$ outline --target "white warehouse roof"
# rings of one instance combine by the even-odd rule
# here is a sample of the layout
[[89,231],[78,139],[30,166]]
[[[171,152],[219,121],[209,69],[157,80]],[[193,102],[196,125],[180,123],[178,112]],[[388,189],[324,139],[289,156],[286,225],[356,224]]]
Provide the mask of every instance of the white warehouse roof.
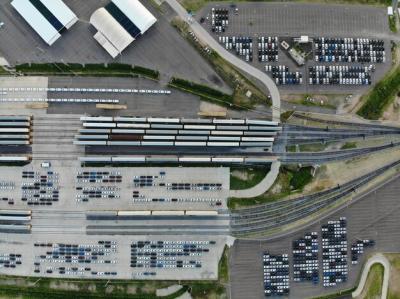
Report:
[[117,56],[139,36],[145,33],[157,20],[138,0],[113,0],[103,8],[100,8],[93,13],[90,19],[90,23],[99,31],[93,36],[114,59]]
[[61,37],[61,34],[64,29],[68,29],[79,20],[77,17],[61,0],[14,0],[11,4],[18,12],[48,45],[52,45],[57,39]]

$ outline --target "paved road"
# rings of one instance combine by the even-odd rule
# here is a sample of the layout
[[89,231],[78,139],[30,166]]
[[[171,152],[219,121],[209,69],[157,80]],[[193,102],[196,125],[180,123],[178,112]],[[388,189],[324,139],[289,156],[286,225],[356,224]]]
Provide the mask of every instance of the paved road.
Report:
[[275,181],[279,173],[279,171],[281,163],[278,161],[272,163],[270,171],[260,183],[248,189],[240,190],[230,190],[230,197],[245,198],[251,198],[256,197],[263,194],[269,190],[269,189]]
[[[250,65],[244,61],[232,54],[227,51],[195,20],[192,18],[189,24],[191,28],[198,38],[204,42],[221,56],[228,61],[240,69],[253,77],[258,79],[265,85],[271,96],[273,104],[272,111],[272,116],[273,120],[280,121],[280,110],[281,106],[280,99],[280,95],[277,87],[273,80],[270,77],[260,70]],[[165,0],[175,11],[181,18],[185,20],[188,18],[188,14],[184,8],[175,0]]]
[[379,253],[371,257],[367,262],[363,270],[360,282],[356,290],[352,293],[352,297],[355,298],[361,295],[361,294],[364,289],[367,278],[370,270],[372,266],[373,265],[377,263],[381,264],[384,268],[383,284],[382,287],[381,299],[387,299],[390,270],[390,263],[385,256]]

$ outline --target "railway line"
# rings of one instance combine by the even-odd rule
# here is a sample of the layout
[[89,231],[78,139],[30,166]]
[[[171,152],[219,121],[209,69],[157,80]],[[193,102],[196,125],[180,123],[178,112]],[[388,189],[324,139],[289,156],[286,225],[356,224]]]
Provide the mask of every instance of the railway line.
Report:
[[312,215],[334,204],[347,196],[362,186],[368,183],[393,167],[400,165],[400,161],[396,161],[367,174],[339,186],[324,191],[290,200],[267,204],[245,209],[233,211],[231,215],[231,233],[238,236],[254,233],[262,233],[297,221]]

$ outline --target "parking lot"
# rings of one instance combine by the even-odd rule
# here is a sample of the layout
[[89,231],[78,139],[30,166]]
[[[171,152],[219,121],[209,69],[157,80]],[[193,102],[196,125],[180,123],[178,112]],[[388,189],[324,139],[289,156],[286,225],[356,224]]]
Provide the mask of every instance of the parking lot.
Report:
[[178,33],[169,23],[173,15],[166,7],[163,14],[146,0],[143,4],[159,19],[155,26],[123,52],[122,56],[113,61],[106,51],[94,40],[95,30],[89,24],[90,15],[97,9],[107,4],[108,0],[88,0],[83,2],[78,0],[66,0],[65,2],[75,13],[80,20],[51,47],[47,46],[12,7],[9,0],[0,0],[0,21],[6,23],[0,31],[0,37],[2,41],[0,48],[0,56],[4,56],[11,65],[24,63],[35,62],[43,63],[49,62],[103,63],[112,62],[133,64],[159,70],[166,78],[174,75],[228,91],[227,86],[202,58]]
[[[343,93],[361,93],[369,87],[369,81],[359,81],[354,79],[365,78],[359,74],[355,74],[345,71],[339,75],[345,79],[341,82],[337,74],[337,81],[325,81],[308,83],[313,79],[310,67],[332,66],[333,60],[336,66],[351,67],[368,67],[372,64],[376,67],[370,75],[372,84],[378,80],[389,70],[391,63],[391,58],[386,9],[363,6],[327,5],[311,4],[281,3],[239,3],[234,7],[229,5],[219,4],[215,5],[209,4],[195,16],[203,25],[223,46],[227,46],[226,39],[232,44],[232,38],[237,41],[244,38],[245,42],[235,47],[228,44],[228,50],[234,52],[240,57],[260,69],[266,71],[276,80],[281,92],[286,94],[295,93],[337,93],[338,86]],[[319,53],[315,43],[309,56],[303,66],[299,66],[280,45],[283,40],[293,44],[293,38],[298,38],[306,34],[315,41],[319,38],[366,38],[384,41],[385,63],[372,57],[370,60],[364,59],[370,48],[363,54],[358,53],[360,59],[352,57],[335,57],[327,52],[326,58]],[[212,8],[214,8],[214,14],[224,9],[228,11],[228,17],[224,16],[216,28],[216,32],[212,32]],[[270,69],[275,67],[284,67],[286,73]],[[261,38],[265,38],[267,42],[261,42]],[[219,14],[213,17],[217,21]],[[225,32],[220,32],[223,26]],[[316,53],[320,54],[316,60]]]
[[137,280],[146,279],[176,280],[181,279],[216,279],[218,271],[218,262],[223,250],[227,238],[216,236],[212,237],[164,236],[84,236],[73,234],[55,235],[50,234],[46,235],[42,234],[21,235],[15,234],[11,237],[3,234],[1,238],[2,248],[0,252],[0,265],[9,265],[0,268],[0,273],[6,275],[14,275],[50,277],[77,279],[87,278],[118,279],[133,279]]
[[[398,222],[398,211],[400,207],[397,198],[400,179],[398,178],[371,193],[361,200],[347,207],[324,220],[299,232],[277,240],[265,241],[236,241],[230,259],[231,282],[232,286],[231,293],[233,298],[264,298],[263,272],[262,259],[263,252],[267,251],[271,254],[288,254],[290,266],[290,293],[289,298],[308,298],[336,292],[341,289],[353,287],[356,282],[363,264],[368,255],[374,252],[396,252],[400,246],[400,226]],[[337,286],[323,287],[322,278],[322,264],[321,253],[319,253],[319,283],[315,285],[310,281],[297,282],[293,281],[293,254],[290,249],[293,241],[303,237],[306,232],[316,232],[321,235],[321,226],[326,224],[331,220],[337,221],[341,217],[347,217],[347,262],[348,272],[347,283],[337,283]],[[366,247],[363,254],[359,255],[358,264],[352,264],[350,257],[351,253],[351,245],[358,240],[375,240],[375,245]]]
[[[104,210],[108,209],[115,210],[208,210],[225,209],[229,188],[229,168],[211,168],[171,167],[99,168],[80,168],[78,161],[70,161],[68,167],[55,161],[50,169],[42,169],[39,162],[34,162],[22,168],[7,167],[2,170],[6,178],[0,182],[0,198],[8,198],[13,199],[13,207],[23,209],[51,209],[71,211]],[[9,205],[8,201],[0,201],[0,207],[6,210]],[[181,184],[185,188],[179,188]],[[215,187],[209,185],[214,183]]]

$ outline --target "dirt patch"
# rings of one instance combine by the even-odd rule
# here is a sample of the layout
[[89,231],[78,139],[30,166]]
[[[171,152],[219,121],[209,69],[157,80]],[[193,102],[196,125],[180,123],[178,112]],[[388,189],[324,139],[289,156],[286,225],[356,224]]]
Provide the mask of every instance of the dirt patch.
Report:
[[137,287],[133,285],[129,285],[127,288],[126,293],[127,291],[127,294],[133,295],[137,293]]
[[251,180],[254,176],[254,174],[249,174],[248,172],[239,170],[233,170],[231,173],[231,175],[239,179],[244,181],[247,180]]
[[[389,284],[389,293],[395,298],[399,298],[400,296],[400,254],[386,254],[385,256],[387,257],[391,264]],[[391,296],[388,297],[391,298]]]

